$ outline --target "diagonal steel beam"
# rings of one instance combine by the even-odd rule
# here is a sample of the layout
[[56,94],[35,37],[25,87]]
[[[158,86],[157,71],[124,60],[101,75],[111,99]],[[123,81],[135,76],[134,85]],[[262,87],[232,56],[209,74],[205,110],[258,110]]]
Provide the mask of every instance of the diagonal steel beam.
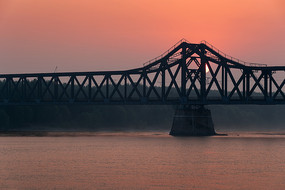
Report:
[[148,76],[149,75],[146,75],[146,79],[148,82],[150,86],[147,93],[146,97],[151,98],[149,97],[150,95],[152,90],[153,90],[157,97],[160,98],[161,98],[161,97],[157,91],[154,86],[157,79],[159,75],[160,71],[157,71],[154,78],[152,82],[151,81]]
[[123,99],[124,101],[124,98],[121,92],[120,93],[119,87],[124,78],[124,74],[123,76],[122,74],[118,82],[116,83],[118,84],[115,83],[111,76],[110,75],[110,80],[114,88],[111,93],[110,95],[110,99],[113,97],[116,92],[118,93],[122,101]]

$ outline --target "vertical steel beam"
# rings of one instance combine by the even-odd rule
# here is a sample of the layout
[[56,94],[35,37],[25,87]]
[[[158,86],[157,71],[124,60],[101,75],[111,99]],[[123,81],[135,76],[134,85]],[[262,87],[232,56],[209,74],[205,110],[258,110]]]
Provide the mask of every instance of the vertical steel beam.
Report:
[[271,101],[272,99],[272,71],[270,71],[268,72],[269,76],[269,95]]
[[225,94],[225,68],[223,64],[222,66],[222,90],[223,92],[222,97],[223,95],[222,100],[224,98]]
[[162,97],[161,95],[162,99],[162,102],[165,102],[165,68],[167,63],[166,59],[164,59],[161,64],[161,69],[160,67],[161,71],[161,75],[162,79],[161,88],[162,92],[161,90]]
[[182,53],[182,58],[180,63],[181,65],[181,93],[182,97],[180,97],[184,100],[186,97],[186,72],[187,74],[186,68],[187,70],[186,61],[186,47],[184,43],[183,42],[182,50],[181,55]]
[[39,101],[43,100],[43,96],[42,98],[43,95],[42,92],[43,94],[42,88],[42,84],[43,80],[44,80],[42,76],[38,76],[37,81],[38,79],[37,84],[37,88],[38,92],[37,97],[38,101]]
[[71,101],[74,101],[75,96],[74,98],[75,94],[74,81],[75,80],[74,75],[71,75]]
[[58,76],[54,76],[54,93],[53,97],[54,101],[58,101],[58,79],[59,81]]
[[145,68],[143,71],[143,98],[146,98],[146,76],[147,74]]
[[9,77],[7,77],[6,79],[7,87],[6,85],[7,89],[7,99],[8,101],[12,98],[10,97],[11,91],[11,82],[9,81],[13,80]]
[[205,47],[203,46],[201,46],[201,63],[200,67],[201,69],[201,77],[200,81],[201,85],[201,94],[202,102],[203,104],[206,100],[206,60],[207,62],[205,55]]
[[21,92],[21,96],[20,100],[23,101],[25,101],[26,97],[26,77],[22,77],[21,80],[22,80],[21,83],[21,88],[22,88]]
[[127,100],[127,74],[123,74],[125,75],[124,78],[124,99],[126,103]]
[[243,94],[242,92],[243,97],[243,101],[247,100],[246,99],[246,75],[244,69],[243,72]]
[[267,103],[268,99],[268,72],[266,71],[262,71],[262,73],[264,80],[264,94],[263,92],[265,100]]
[[92,85],[92,81],[91,77],[93,76],[89,75],[88,78],[88,101],[89,103],[92,99],[92,86],[91,83]]
[[249,70],[245,70],[246,74],[246,100],[248,101],[249,100],[250,92],[250,71]]
[[225,68],[225,75],[224,73],[225,77],[224,75],[225,80],[224,78],[225,82],[224,91],[225,94],[224,95],[226,100],[227,100],[228,94],[228,73],[227,75],[228,71],[227,72],[228,67],[226,63],[224,64]]
[[108,74],[105,75],[106,79],[106,98],[108,101],[109,97],[109,79],[110,75]]

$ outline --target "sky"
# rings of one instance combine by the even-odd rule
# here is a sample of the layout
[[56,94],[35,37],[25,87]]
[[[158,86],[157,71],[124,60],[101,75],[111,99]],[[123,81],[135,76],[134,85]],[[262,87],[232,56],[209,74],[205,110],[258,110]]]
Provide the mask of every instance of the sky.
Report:
[[200,1],[192,0],[72,0],[0,0],[0,73],[22,73],[45,72],[55,72],[76,71],[121,70],[139,67],[145,62],[159,55],[183,38],[193,43],[198,43],[204,39],[227,54],[245,61],[263,63],[269,65],[285,65],[285,0],[206,0]]

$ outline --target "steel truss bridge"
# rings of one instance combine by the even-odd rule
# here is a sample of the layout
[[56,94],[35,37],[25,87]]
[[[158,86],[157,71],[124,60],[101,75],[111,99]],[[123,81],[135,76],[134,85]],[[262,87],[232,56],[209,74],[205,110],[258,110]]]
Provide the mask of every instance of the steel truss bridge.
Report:
[[220,104],[285,104],[284,84],[285,84],[284,76],[285,66],[269,66],[260,64],[248,63],[238,60],[223,53],[216,48],[205,41],[198,44],[189,43],[185,40],[181,40],[162,55],[146,63],[140,68],[121,71],[72,72],[56,73],[10,74],[0,74],[0,105],[65,104],[159,104],[199,105]]

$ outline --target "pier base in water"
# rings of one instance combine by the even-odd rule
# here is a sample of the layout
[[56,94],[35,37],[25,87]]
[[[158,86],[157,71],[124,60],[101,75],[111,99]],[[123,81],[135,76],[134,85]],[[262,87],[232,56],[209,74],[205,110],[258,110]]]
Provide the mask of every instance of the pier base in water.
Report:
[[211,111],[207,109],[202,106],[194,108],[195,107],[188,107],[185,106],[177,108],[174,118],[171,130],[169,134],[173,136],[209,136],[216,135],[212,118],[211,113]]

